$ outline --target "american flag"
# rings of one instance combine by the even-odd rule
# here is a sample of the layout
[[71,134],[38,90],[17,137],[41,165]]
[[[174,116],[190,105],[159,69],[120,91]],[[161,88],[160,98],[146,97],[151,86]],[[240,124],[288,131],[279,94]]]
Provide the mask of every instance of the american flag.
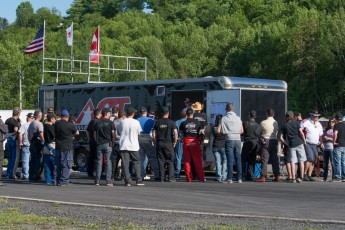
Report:
[[28,45],[24,51],[24,54],[31,54],[37,52],[38,52],[44,49],[44,25],[42,25],[38,31],[35,37],[32,42],[31,42],[29,46]]

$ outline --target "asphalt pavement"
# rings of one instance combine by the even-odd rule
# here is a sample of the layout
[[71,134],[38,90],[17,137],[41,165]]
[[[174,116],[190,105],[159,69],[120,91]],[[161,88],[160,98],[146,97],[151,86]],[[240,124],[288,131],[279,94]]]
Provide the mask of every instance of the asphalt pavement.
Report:
[[197,182],[188,183],[182,178],[176,182],[165,182],[145,181],[145,186],[137,186],[125,187],[123,182],[117,180],[114,187],[105,187],[105,181],[101,181],[101,186],[95,186],[92,178],[88,178],[84,173],[73,173],[71,177],[72,184],[66,187],[48,186],[42,183],[31,183],[18,180],[2,180],[3,184],[0,188],[0,197],[12,197],[64,202],[70,202],[74,204],[95,205],[102,205],[110,207],[119,207],[157,211],[175,211],[239,216],[281,218],[289,218],[301,220],[322,221],[345,223],[344,213],[345,209],[345,183],[323,182],[304,182],[300,184],[281,182],[273,182],[259,183],[251,182],[224,184],[215,181],[210,176],[205,183]]

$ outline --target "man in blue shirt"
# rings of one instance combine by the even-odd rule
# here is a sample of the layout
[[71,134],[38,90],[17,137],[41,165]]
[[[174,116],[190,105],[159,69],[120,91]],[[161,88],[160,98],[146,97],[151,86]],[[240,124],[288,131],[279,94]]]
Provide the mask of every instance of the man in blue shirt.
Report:
[[146,174],[146,169],[149,161],[154,172],[154,175],[155,179],[162,179],[160,178],[159,177],[159,170],[157,158],[156,150],[154,146],[152,137],[151,136],[152,129],[155,123],[153,119],[147,117],[147,110],[145,107],[141,107],[139,111],[140,113],[140,117],[136,120],[138,120],[142,129],[142,133],[139,137],[139,143],[140,147],[139,154],[140,156],[141,174],[143,180],[147,180],[150,179]]

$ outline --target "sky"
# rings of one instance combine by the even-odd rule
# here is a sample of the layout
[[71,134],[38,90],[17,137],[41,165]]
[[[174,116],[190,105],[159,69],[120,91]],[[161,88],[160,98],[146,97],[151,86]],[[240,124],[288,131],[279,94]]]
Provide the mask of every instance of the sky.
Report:
[[[66,16],[66,10],[70,8],[70,6],[73,2],[73,0],[30,0],[29,2],[31,3],[35,12],[36,12],[36,10],[42,7],[47,7],[50,9],[53,7],[57,8],[60,11],[62,16]],[[21,2],[25,2],[27,0],[1,0],[0,2],[2,3],[0,9],[0,17],[5,18],[7,19],[9,23],[13,23],[15,21],[16,17],[16,10],[18,6]]]

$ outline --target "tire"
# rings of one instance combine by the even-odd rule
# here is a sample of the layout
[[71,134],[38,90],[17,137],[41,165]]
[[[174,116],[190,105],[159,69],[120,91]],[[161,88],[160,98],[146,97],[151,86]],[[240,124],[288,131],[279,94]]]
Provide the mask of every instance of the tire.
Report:
[[76,166],[78,171],[85,172],[87,171],[88,165],[89,153],[86,149],[82,148],[78,150],[77,150],[75,155],[74,158],[74,162]]

